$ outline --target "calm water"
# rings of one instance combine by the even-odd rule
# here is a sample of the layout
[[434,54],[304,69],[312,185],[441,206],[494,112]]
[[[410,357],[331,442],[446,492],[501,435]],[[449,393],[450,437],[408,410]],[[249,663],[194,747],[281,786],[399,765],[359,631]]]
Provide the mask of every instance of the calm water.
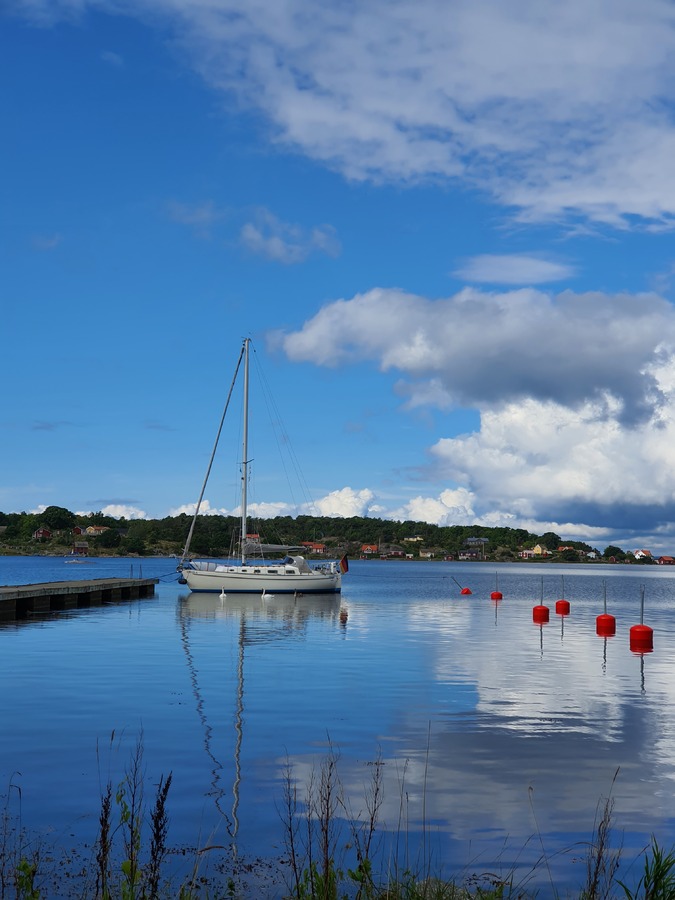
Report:
[[[591,834],[599,800],[612,791],[616,829],[623,833],[624,878],[640,875],[626,868],[654,835],[669,847],[675,840],[675,677],[675,572],[656,567],[508,565],[353,561],[341,597],[226,598],[188,592],[175,581],[172,560],[142,560],[143,577],[162,577],[155,598],[64,613],[0,626],[0,657],[4,689],[0,695],[0,791],[15,810],[20,786],[21,824],[68,846],[95,840],[101,785],[120,780],[141,734],[149,796],[161,774],[172,773],[170,840],[179,847],[218,843],[236,850],[238,859],[278,859],[285,853],[280,816],[284,771],[289,763],[302,791],[331,745],[339,755],[339,773],[347,801],[355,814],[363,810],[374,761],[381,756],[384,781],[381,832],[394,835],[383,851],[416,869],[426,858],[435,874],[454,875],[490,871],[525,878],[545,852],[558,889],[574,891],[584,880],[583,843]],[[61,559],[0,557],[0,584],[115,576],[139,575],[139,560],[91,560],[87,565],[65,565]],[[640,620],[640,588],[645,585],[645,622],[654,628],[654,652],[643,657],[629,652],[628,630]],[[618,628],[614,639],[597,638],[594,618],[603,611],[603,589]],[[532,624],[532,607],[542,599],[552,610],[548,626]],[[544,897],[552,892],[542,865],[532,878]],[[553,610],[563,591],[572,613],[563,621]],[[282,891],[268,884],[255,890],[274,896]],[[489,600],[497,580],[503,601]],[[471,588],[472,596],[462,596],[457,582]]]

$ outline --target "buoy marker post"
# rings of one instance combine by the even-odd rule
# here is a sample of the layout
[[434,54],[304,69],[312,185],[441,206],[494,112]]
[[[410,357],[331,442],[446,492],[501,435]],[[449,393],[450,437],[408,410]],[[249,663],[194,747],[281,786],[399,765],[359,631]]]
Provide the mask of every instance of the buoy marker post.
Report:
[[644,624],[644,599],[645,589],[643,584],[640,594],[640,624],[630,627],[630,651],[639,654],[649,653],[653,651],[653,629]]
[[541,584],[541,604],[533,606],[533,621],[538,624],[548,623],[549,619],[549,608],[543,604],[543,595],[544,591],[543,584],[543,577],[542,575]]
[[616,632],[616,622],[615,617],[607,613],[606,582],[603,581],[603,613],[596,618],[596,634],[605,638],[614,636]]
[[452,579],[457,585],[460,589],[460,594],[465,595],[471,595],[472,591],[467,587],[462,587],[462,586],[457,580],[454,576],[451,576]]
[[570,614],[570,604],[568,600],[564,598],[564,576],[561,576],[561,599],[557,600],[555,608],[556,614],[563,616],[566,616]]
[[502,600],[503,596],[502,592],[499,591],[498,586],[498,576],[495,572],[495,590],[491,594],[491,600]]

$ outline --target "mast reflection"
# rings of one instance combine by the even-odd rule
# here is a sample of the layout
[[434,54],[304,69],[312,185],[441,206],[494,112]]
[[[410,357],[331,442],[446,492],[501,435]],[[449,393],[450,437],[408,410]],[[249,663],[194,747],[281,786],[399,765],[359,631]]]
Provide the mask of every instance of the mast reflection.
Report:
[[[182,643],[187,663],[198,715],[204,732],[204,748],[211,763],[211,783],[215,806],[227,824],[227,831],[233,842],[232,849],[236,856],[236,839],[239,828],[239,812],[245,715],[245,658],[248,647],[252,650],[258,645],[296,638],[304,633],[311,619],[325,619],[344,631],[347,625],[348,615],[347,607],[337,594],[256,595],[242,594],[221,596],[215,593],[190,593],[179,597],[178,608]],[[237,638],[236,688],[233,720],[235,736],[234,753],[234,776],[231,791],[232,806],[229,812],[223,808],[223,801],[229,792],[221,783],[224,766],[214,751],[214,729],[207,713],[202,691],[207,685],[201,682],[191,639],[191,630],[197,622],[203,623],[212,619],[214,627],[227,626],[238,621]]]

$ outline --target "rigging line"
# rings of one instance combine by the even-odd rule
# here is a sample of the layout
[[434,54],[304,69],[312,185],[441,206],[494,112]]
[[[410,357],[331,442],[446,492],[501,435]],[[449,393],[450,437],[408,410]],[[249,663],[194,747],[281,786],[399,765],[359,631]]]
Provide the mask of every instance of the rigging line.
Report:
[[[299,511],[297,502],[294,495],[293,486],[286,462],[287,458],[293,471],[298,487],[303,495],[302,499],[306,505],[314,510],[315,506],[292,443],[284,425],[282,417],[269,383],[261,366],[253,347],[257,374],[261,388],[281,462],[291,495],[293,504]],[[285,455],[282,449],[282,443],[285,449]]]
[[240,366],[244,355],[246,342],[242,346],[221,418],[217,432],[215,441],[195,511],[178,568],[179,572],[182,568],[187,557],[194,530],[209,477],[221,434],[225,418],[230,402]]

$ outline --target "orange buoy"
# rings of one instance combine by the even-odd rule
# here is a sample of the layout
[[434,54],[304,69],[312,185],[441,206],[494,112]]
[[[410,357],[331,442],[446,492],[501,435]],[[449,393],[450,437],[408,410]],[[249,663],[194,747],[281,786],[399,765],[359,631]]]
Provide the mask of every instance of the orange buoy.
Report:
[[640,611],[640,624],[630,627],[630,651],[637,653],[647,653],[653,651],[653,630],[651,627],[644,625],[644,597],[645,589],[643,585],[641,588]]
[[600,636],[607,637],[614,636],[616,632],[616,621],[614,616],[605,613],[596,617],[596,634]]
[[491,599],[494,600],[500,600],[504,597],[500,591],[493,591],[491,594]]
[[570,602],[563,598],[565,594],[564,583],[564,575],[561,575],[561,598],[556,603],[555,610],[557,615],[566,616],[570,614]]
[[452,579],[459,588],[460,586],[460,594],[463,595],[471,595],[472,591],[467,587],[462,587],[462,586],[457,580],[454,576],[451,576]]
[[648,653],[653,651],[653,629],[643,624],[639,624],[630,627],[630,651],[637,653]]
[[541,582],[541,603],[533,607],[533,621],[540,624],[549,622],[549,608],[544,605],[544,580],[542,575]]
[[549,608],[542,604],[533,607],[533,621],[538,624],[545,623],[549,621]]

